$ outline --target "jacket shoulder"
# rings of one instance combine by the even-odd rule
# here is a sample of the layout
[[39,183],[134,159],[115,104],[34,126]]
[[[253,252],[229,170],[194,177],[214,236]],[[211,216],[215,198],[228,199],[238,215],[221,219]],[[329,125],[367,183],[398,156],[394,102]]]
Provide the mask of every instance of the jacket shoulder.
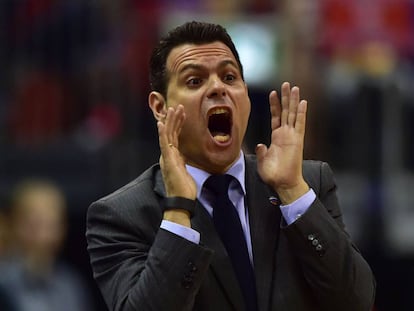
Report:
[[327,187],[332,188],[336,188],[333,173],[328,163],[323,161],[315,160],[305,160],[303,163],[303,175],[305,180],[309,185],[317,194],[322,190],[320,189]]
[[[135,179],[112,193],[93,202],[87,209],[87,236],[90,236],[97,232],[101,232],[101,230],[114,230],[114,232],[121,228],[123,232],[136,232],[133,234],[139,234],[145,236],[145,239],[151,240],[159,227],[162,217],[162,209],[160,205],[161,198],[155,191],[160,172],[158,165],[154,165],[145,171]],[[135,224],[138,219],[140,223],[140,228]]]
[[158,164],[154,164],[146,170],[135,179],[126,184],[120,188],[109,194],[97,200],[98,202],[103,203],[110,203],[134,197],[139,198],[147,198],[155,195],[154,191],[157,181],[157,177],[160,173],[160,169]]

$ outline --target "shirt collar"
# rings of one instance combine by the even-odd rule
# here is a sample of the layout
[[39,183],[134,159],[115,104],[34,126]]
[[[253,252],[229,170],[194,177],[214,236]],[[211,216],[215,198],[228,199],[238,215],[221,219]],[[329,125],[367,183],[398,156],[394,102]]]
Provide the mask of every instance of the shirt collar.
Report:
[[[236,162],[232,165],[226,173],[232,176],[237,179],[242,189],[244,194],[246,194],[245,185],[245,166],[244,155],[243,151],[240,151],[240,155]],[[200,198],[203,184],[206,180],[211,174],[203,170],[190,165],[186,164],[186,168],[188,172],[194,179],[197,187],[197,198]]]

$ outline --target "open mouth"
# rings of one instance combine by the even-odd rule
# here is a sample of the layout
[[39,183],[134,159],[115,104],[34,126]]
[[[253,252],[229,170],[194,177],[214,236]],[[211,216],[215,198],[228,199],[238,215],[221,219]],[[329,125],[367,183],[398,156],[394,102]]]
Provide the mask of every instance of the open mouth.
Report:
[[224,108],[216,108],[211,111],[208,120],[208,128],[212,136],[216,141],[221,143],[226,142],[230,139],[231,135],[232,121],[231,114],[229,110]]

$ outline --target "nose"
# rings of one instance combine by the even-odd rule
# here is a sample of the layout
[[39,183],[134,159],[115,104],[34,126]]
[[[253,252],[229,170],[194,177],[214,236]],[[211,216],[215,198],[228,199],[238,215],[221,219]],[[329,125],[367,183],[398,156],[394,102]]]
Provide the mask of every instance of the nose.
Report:
[[210,83],[208,95],[208,98],[219,98],[225,96],[226,96],[226,88],[225,84],[220,78],[216,77],[214,79],[213,77]]

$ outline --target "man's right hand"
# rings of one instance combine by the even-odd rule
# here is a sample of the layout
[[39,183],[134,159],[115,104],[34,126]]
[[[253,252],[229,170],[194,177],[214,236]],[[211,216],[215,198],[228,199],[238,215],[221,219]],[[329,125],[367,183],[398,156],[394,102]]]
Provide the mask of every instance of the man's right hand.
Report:
[[[184,159],[179,150],[179,135],[185,119],[184,107],[181,104],[175,109],[169,106],[164,122],[158,120],[157,125],[158,129],[160,150],[161,150],[160,163],[161,170],[165,186],[167,197],[173,197],[177,196],[195,200],[197,191],[195,182],[186,169]],[[168,210],[164,214],[164,219],[179,223],[190,227],[189,213],[181,209],[177,205],[177,209]]]

